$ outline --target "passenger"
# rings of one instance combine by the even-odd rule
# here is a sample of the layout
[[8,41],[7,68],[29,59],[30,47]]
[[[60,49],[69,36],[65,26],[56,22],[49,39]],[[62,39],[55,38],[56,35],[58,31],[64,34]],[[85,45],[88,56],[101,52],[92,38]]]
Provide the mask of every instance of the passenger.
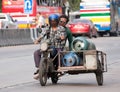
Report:
[[67,24],[69,20],[68,16],[64,15],[61,15],[59,18],[59,25],[64,27],[67,34],[67,38],[69,43],[69,50],[72,50],[71,44],[73,40],[73,37],[71,32],[69,28],[65,26],[67,25],[65,24]]
[[[45,32],[45,31],[42,33],[41,34],[38,38],[34,43],[37,44],[41,41],[42,36],[43,38],[43,34],[46,35],[47,33],[47,38],[48,38],[52,41],[52,45],[56,45],[53,43],[56,43],[56,41],[58,38],[57,39],[58,35],[62,41],[60,45],[65,46],[66,42],[66,32],[64,27],[58,25],[59,21],[59,16],[55,14],[53,14],[49,16],[49,22],[50,26],[48,31]],[[37,69],[37,70],[34,74],[34,79],[38,79],[39,75],[39,65],[41,58],[41,54],[40,49],[39,49],[35,51],[34,54],[34,58],[35,66]],[[63,31],[64,33],[64,35],[60,35]],[[51,57],[53,57],[58,53],[53,53],[55,54]]]

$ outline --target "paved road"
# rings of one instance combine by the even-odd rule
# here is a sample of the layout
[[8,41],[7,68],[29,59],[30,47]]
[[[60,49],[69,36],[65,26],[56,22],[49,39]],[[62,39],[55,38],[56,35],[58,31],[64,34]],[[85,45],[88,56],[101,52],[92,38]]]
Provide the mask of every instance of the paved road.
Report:
[[120,73],[120,53],[119,55],[120,47],[120,37],[100,37],[102,38],[92,39],[87,39],[95,43],[96,46],[98,50],[100,50],[104,51],[107,55],[108,68],[108,72],[104,73],[104,85],[102,86],[98,86],[94,74],[88,74],[70,75],[66,75],[60,78],[57,85],[52,85],[50,80],[48,80],[48,82],[46,86],[45,87],[41,87],[39,83],[39,81],[34,80],[33,77],[33,72],[35,71],[33,59],[33,51],[39,47],[39,45],[28,45],[20,46],[2,47],[0,49],[0,92],[43,92],[48,92],[52,91],[61,92],[74,92],[72,91],[81,92],[114,92],[119,92],[120,88],[120,77],[119,79]]

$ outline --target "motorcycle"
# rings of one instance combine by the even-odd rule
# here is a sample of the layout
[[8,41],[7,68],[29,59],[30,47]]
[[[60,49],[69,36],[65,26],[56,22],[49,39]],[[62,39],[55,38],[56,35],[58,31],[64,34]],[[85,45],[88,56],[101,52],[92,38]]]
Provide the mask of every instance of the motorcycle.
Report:
[[55,84],[57,83],[58,79],[58,74],[57,70],[58,64],[58,56],[59,50],[60,52],[63,47],[61,45],[60,47],[61,41],[58,36],[58,39],[55,40],[57,40],[56,47],[53,45],[52,44],[51,39],[44,39],[44,40],[41,44],[40,49],[42,53],[41,58],[40,64],[39,67],[39,79],[41,86],[45,86],[47,82],[47,79],[51,78],[52,83]]

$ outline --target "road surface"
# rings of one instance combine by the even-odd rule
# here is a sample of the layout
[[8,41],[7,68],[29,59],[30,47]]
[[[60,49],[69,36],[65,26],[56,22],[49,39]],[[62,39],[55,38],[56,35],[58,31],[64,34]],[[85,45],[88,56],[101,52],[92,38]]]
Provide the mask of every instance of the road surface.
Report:
[[95,74],[86,74],[70,75],[66,75],[60,78],[57,85],[53,85],[51,82],[51,80],[48,80],[47,84],[45,87],[41,87],[39,83],[39,81],[33,79],[33,74],[35,70],[34,64],[33,53],[35,50],[39,48],[39,45],[24,45],[18,46],[4,47],[0,47],[0,92],[53,92],[51,91],[58,92],[101,92],[119,92],[120,88],[120,77],[119,79],[120,73],[120,53],[119,55],[120,47],[120,37],[100,37],[98,38],[87,39],[89,40],[96,44],[97,50],[101,50],[107,54],[107,58],[108,72],[105,72],[104,75],[104,82],[103,86],[98,86],[97,83],[96,79]]

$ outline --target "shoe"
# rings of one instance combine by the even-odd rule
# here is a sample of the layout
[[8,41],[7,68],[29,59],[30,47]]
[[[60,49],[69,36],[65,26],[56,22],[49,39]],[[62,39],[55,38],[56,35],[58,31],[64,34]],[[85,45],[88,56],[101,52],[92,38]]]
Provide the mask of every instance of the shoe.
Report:
[[34,74],[34,75],[39,73],[39,69],[37,69],[35,73]]
[[39,70],[38,68],[34,74],[34,77],[33,78],[37,80],[39,79]]
[[39,79],[39,73],[35,74],[33,78],[37,80]]

